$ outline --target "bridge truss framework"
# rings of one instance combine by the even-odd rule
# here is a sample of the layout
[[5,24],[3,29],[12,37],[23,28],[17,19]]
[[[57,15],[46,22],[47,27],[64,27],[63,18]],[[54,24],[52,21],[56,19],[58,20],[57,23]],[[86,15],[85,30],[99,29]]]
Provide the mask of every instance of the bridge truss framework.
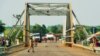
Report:
[[[38,15],[53,16],[66,16],[66,21],[65,26],[67,26],[63,29],[68,30],[70,31],[64,31],[65,34],[64,35],[66,41],[67,41],[67,39],[70,44],[70,46],[73,46],[73,39],[74,33],[73,35],[74,31],[71,29],[73,29],[73,23],[74,25],[73,20],[72,14],[73,15],[72,11],[72,7],[70,3],[26,3],[25,5],[24,14],[25,12],[24,17],[25,17],[24,20],[23,35],[24,40],[26,48],[29,44],[30,31],[29,33],[30,29],[30,16],[34,15]],[[69,30],[70,28],[71,30]]]

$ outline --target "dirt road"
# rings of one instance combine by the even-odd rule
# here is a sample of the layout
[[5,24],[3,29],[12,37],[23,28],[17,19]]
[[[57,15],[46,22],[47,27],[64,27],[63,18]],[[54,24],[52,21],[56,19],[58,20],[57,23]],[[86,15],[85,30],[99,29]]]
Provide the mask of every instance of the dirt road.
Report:
[[95,52],[85,50],[80,48],[72,47],[73,48],[69,47],[62,47],[60,46],[56,43],[42,43],[37,46],[39,47],[35,47],[35,52],[34,53],[32,52],[27,52],[28,49],[18,52],[14,53],[8,56],[100,56],[94,53]]

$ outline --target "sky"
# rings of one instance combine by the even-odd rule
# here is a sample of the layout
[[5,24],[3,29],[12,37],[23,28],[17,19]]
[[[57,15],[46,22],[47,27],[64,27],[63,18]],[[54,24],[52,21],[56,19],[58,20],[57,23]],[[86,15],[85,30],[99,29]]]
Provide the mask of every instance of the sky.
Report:
[[[92,26],[96,26],[100,25],[100,5],[99,7],[100,3],[100,0],[72,0],[72,8],[76,14],[78,19],[79,20],[81,24],[86,25]],[[15,24],[17,20],[18,19],[16,19],[11,15],[16,14],[14,15],[18,14],[22,14],[21,13],[25,7],[25,2],[40,2],[45,3],[46,2],[50,3],[54,2],[55,4],[55,2],[62,3],[69,3],[70,0],[0,0],[0,20],[6,24],[6,26],[11,26]],[[63,24],[63,20],[67,17],[63,16],[50,16],[52,17],[48,16],[33,16],[35,17],[31,17],[31,25],[38,23],[39,24],[53,25],[58,24]]]

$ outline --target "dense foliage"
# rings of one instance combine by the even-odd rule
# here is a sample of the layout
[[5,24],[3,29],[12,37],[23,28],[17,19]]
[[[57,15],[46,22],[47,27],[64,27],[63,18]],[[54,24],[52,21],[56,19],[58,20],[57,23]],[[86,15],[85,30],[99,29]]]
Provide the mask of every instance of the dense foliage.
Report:
[[3,24],[1,20],[0,22],[0,33],[4,32],[5,29],[4,24],[4,22]]
[[[31,25],[30,30],[31,33],[39,33],[43,36],[47,33],[52,33],[57,34],[62,33],[62,29],[63,29],[62,25],[58,25],[46,26],[43,24],[44,25],[34,24],[36,25]],[[74,39],[78,41],[82,41],[82,40],[86,39],[86,36],[82,29],[83,28],[78,25],[74,26],[77,28],[73,31],[75,31],[74,38]],[[83,26],[86,30],[89,35],[93,34],[92,33],[91,29],[93,26],[87,26],[83,25]],[[14,34],[11,36],[14,37],[17,33],[18,29],[16,27]],[[94,26],[95,27],[97,28],[97,32],[100,31],[100,26]],[[19,35],[21,35],[17,37],[23,36],[23,32],[21,31]],[[6,29],[6,33],[9,29],[9,28],[8,26]]]

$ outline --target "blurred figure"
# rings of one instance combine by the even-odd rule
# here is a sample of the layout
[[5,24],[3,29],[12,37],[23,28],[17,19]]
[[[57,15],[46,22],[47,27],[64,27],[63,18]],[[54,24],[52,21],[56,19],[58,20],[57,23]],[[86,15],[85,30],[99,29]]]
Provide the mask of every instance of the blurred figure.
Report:
[[33,53],[34,51],[34,42],[32,38],[30,38],[29,43],[29,49],[28,51],[29,53],[31,49]]
[[19,45],[19,39],[16,39],[16,45]]
[[8,47],[9,44],[9,40],[7,38],[6,40],[6,46]]
[[9,43],[8,47],[11,46],[11,40],[9,38],[8,41],[9,39],[8,43]]
[[47,43],[47,39],[45,35],[44,38],[43,38],[45,43]]
[[16,39],[16,40],[17,43],[15,44],[19,45],[19,39]]
[[38,39],[36,37],[34,40],[35,47],[37,47],[38,43]]
[[6,43],[4,38],[2,38],[1,41],[1,46],[5,46]]
[[56,43],[58,41],[58,37],[54,37]]

